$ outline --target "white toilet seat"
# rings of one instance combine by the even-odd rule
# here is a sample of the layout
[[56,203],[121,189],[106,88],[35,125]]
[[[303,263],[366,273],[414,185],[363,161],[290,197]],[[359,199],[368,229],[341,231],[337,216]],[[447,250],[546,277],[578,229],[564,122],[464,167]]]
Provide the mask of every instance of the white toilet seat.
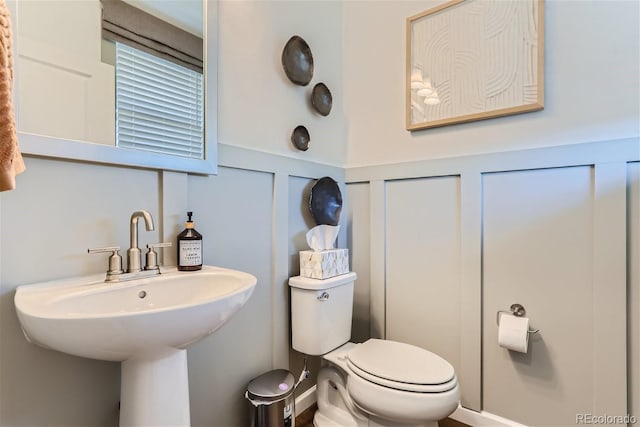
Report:
[[448,391],[457,385],[454,369],[451,364],[439,356],[427,350],[409,344],[386,340],[370,339],[364,343],[357,345],[347,353],[347,365],[351,371],[362,378],[384,387],[392,388],[397,390],[424,393],[436,393]]
[[436,420],[448,416],[457,406],[460,396],[460,392],[453,367],[441,357],[424,349],[404,343],[384,340],[370,339],[364,343],[355,345],[347,352],[344,361],[349,372],[347,379],[347,390],[353,401],[361,410],[372,415],[401,422],[413,421]]
[[438,393],[445,392],[452,389],[457,386],[457,381],[455,377],[449,381],[441,384],[430,384],[426,385],[401,382],[389,380],[373,375],[361,369],[355,365],[349,360],[347,360],[347,365],[351,371],[353,373],[368,381],[381,386],[401,391],[405,391],[421,393]]

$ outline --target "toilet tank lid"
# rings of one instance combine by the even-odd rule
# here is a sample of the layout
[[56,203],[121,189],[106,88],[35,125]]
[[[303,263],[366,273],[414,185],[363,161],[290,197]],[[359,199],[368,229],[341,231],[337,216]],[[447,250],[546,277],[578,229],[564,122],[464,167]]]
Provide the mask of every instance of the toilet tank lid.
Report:
[[347,284],[356,280],[357,276],[355,272],[350,272],[345,274],[340,275],[325,279],[316,279],[299,276],[291,277],[289,280],[289,286],[302,289],[313,290],[323,290]]

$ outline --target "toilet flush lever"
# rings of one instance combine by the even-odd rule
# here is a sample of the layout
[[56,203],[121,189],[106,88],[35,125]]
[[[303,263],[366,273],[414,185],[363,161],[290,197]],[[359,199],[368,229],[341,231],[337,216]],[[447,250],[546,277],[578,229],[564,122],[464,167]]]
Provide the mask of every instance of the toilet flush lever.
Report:
[[316,298],[320,301],[327,301],[329,298],[329,293],[325,291],[319,296]]

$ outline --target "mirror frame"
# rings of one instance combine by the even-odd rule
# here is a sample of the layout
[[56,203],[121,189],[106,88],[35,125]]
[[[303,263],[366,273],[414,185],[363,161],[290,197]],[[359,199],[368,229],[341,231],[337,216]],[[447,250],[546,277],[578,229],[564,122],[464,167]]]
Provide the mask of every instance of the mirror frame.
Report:
[[[63,159],[93,163],[134,167],[157,170],[162,170],[200,174],[217,174],[217,95],[218,69],[217,59],[218,37],[218,0],[203,0],[203,32],[205,73],[204,78],[204,114],[205,124],[204,135],[205,151],[203,160],[125,149],[114,146],[46,136],[20,131],[17,124],[19,146],[23,155],[48,158]],[[18,57],[17,34],[18,29],[17,8],[17,0],[8,0],[8,4],[12,17],[14,57]],[[15,83],[19,78],[18,61],[14,61],[14,91],[19,86]],[[20,117],[16,116],[16,122],[19,123]],[[14,92],[14,104],[17,99]]]

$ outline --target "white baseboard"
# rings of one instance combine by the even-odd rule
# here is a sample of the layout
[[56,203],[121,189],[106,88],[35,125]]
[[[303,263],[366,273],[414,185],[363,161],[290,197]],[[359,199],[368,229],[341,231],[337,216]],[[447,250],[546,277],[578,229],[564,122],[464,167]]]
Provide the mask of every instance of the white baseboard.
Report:
[[317,386],[315,385],[301,394],[295,399],[295,409],[297,414],[301,413],[313,405],[317,400],[316,394],[316,390]]
[[454,413],[449,416],[449,418],[473,427],[528,427],[516,422],[490,413],[485,411],[478,412],[464,408],[459,406]]

